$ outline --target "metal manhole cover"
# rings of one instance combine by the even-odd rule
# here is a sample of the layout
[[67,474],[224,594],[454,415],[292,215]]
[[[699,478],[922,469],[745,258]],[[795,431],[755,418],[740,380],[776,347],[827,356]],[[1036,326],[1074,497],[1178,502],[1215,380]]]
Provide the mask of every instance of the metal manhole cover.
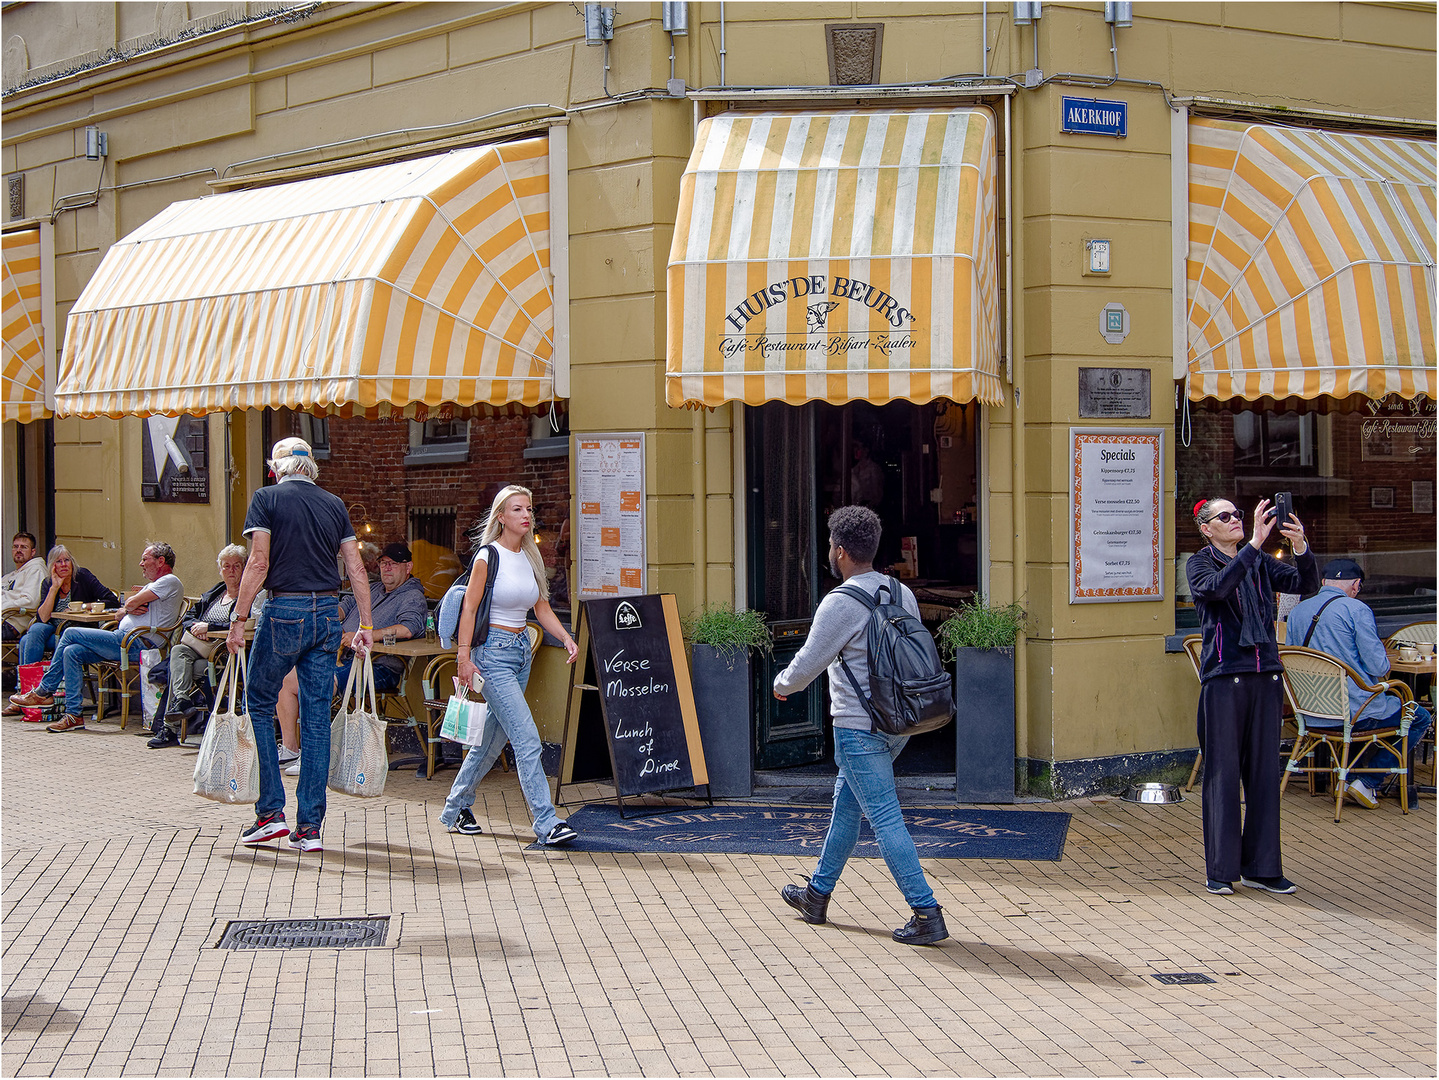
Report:
[[1202,973],[1160,973],[1151,975],[1159,983],[1167,985],[1213,984],[1216,980]]
[[254,920],[235,920],[228,923],[216,948],[236,950],[263,949],[350,948],[382,947],[386,944],[389,916],[342,919]]

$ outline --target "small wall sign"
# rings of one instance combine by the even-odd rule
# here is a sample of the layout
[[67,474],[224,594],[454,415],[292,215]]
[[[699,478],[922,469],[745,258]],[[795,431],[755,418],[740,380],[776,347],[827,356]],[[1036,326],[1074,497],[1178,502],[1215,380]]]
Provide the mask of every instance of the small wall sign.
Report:
[[1108,344],[1121,344],[1130,332],[1130,315],[1121,303],[1113,302],[1105,305],[1101,311],[1099,329],[1102,337]]
[[1063,96],[1061,100],[1061,131],[1068,133],[1100,135],[1122,138],[1127,136],[1127,102]]

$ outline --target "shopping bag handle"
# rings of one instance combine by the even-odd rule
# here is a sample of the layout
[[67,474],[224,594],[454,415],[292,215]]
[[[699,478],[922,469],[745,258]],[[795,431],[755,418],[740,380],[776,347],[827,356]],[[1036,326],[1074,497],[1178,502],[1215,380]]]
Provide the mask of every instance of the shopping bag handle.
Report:
[[230,713],[241,711],[236,709],[236,695],[242,680],[247,683],[247,661],[244,647],[240,651],[229,654],[224,670],[220,678],[215,700],[216,711],[222,711],[222,707],[228,699]]
[[[374,677],[370,653],[368,649],[363,655],[363,665],[357,662],[360,658],[358,653],[352,662],[344,693],[341,699],[341,707],[347,714],[363,711],[366,689],[368,692],[371,715],[379,716],[374,683]],[[353,694],[353,709],[350,705]]]

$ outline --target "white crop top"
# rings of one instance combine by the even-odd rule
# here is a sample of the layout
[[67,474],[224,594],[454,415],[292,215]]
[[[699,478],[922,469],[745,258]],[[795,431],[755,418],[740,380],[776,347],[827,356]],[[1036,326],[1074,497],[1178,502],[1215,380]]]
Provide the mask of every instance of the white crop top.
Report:
[[[529,610],[541,597],[531,562],[523,552],[512,552],[497,543],[495,547],[499,554],[499,566],[495,576],[490,613],[490,623],[513,628],[524,627]],[[477,558],[488,563],[487,552],[482,548]]]

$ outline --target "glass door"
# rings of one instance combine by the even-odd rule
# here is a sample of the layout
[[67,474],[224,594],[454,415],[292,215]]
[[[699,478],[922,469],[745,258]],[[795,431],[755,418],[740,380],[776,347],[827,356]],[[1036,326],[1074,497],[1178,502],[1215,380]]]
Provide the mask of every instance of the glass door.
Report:
[[819,597],[818,582],[820,552],[816,529],[815,486],[815,406],[792,406],[777,402],[746,410],[746,430],[750,576],[748,589],[751,607],[766,614],[774,639],[774,655],[760,655],[755,666],[756,768],[769,769],[817,762],[825,757],[824,678],[817,679],[805,690],[780,703],[771,692],[775,674],[787,665],[804,642]]

